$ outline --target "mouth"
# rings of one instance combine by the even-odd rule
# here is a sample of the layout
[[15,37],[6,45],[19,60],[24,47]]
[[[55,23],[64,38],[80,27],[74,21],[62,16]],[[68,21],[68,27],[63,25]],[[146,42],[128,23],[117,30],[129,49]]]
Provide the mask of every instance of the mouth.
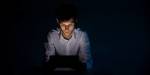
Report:
[[65,30],[64,33],[69,33],[70,31],[69,30]]
[[63,33],[66,35],[67,35],[71,34],[68,32]]

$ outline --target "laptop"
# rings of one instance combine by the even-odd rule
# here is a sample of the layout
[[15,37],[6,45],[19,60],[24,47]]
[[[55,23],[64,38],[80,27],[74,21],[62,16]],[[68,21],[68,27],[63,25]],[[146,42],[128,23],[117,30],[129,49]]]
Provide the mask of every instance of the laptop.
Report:
[[85,63],[83,63],[80,61],[78,56],[50,56],[50,59],[48,63],[50,69],[54,71],[84,71],[86,67],[85,68]]

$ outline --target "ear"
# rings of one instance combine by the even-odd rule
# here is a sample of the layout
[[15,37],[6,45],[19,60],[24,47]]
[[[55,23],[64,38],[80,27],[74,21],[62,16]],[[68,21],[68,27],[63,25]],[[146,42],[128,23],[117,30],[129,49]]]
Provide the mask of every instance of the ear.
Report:
[[59,23],[59,20],[56,18],[57,23]]
[[57,27],[60,28],[59,21],[56,17],[57,25]]

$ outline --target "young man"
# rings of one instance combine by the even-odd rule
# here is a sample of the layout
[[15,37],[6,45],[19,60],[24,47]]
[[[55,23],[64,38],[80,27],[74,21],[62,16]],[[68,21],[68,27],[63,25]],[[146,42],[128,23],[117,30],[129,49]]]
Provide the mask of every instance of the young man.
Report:
[[56,30],[53,30],[48,33],[48,47],[46,51],[46,61],[49,61],[51,59],[50,56],[55,56],[56,54],[64,56],[78,56],[80,61],[83,63],[87,64],[86,65],[87,70],[90,70],[92,67],[92,62],[93,64],[90,50],[90,44],[87,33],[82,31],[78,28],[77,27],[76,25],[77,21],[77,11],[75,7],[71,5],[63,5],[59,7],[56,12],[56,20],[58,24],[58,26]]

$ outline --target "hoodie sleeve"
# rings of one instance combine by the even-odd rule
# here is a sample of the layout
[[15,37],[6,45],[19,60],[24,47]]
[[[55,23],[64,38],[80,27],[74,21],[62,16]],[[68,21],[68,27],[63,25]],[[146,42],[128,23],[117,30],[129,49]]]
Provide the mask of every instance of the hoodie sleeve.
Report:
[[92,68],[93,62],[90,48],[90,42],[88,36],[86,32],[83,32],[81,37],[80,44],[80,49],[79,54],[80,60],[84,63],[86,63],[87,70],[93,69]]
[[52,32],[49,32],[48,36],[47,37],[48,41],[49,42],[45,43],[46,52],[45,50],[46,59],[46,63],[50,58],[48,57],[55,55],[55,48],[53,43]]

